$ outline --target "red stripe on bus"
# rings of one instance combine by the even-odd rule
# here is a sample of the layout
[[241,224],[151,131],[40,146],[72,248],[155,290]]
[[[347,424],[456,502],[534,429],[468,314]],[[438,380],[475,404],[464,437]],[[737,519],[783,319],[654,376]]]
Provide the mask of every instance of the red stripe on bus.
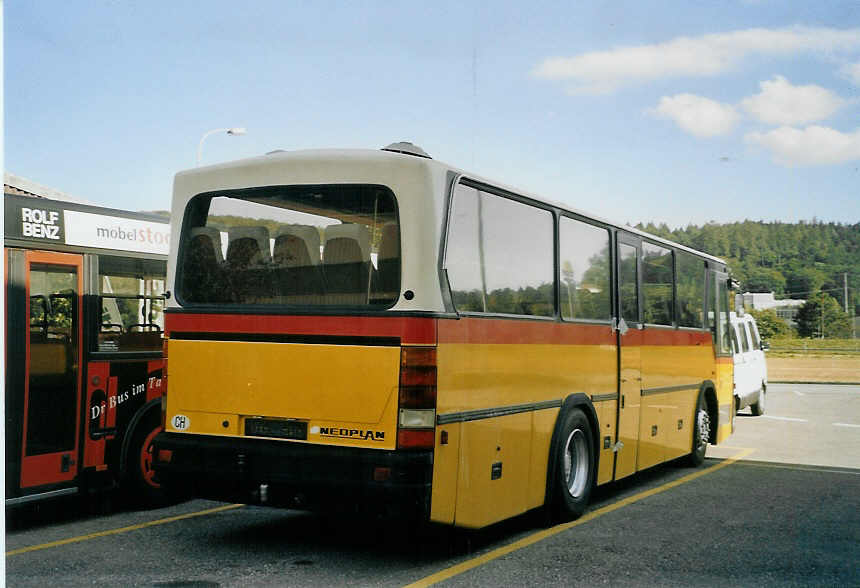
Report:
[[176,314],[166,313],[165,318],[165,329],[169,338],[171,332],[234,333],[351,336],[382,337],[398,337],[403,345],[432,345],[436,343],[436,318],[402,317],[313,316],[294,316],[211,314]]
[[458,320],[439,320],[439,342],[452,344],[456,343],[485,344],[557,344],[580,345],[616,345],[616,337],[609,325],[594,325],[506,319],[466,318]]
[[711,334],[707,331],[694,331],[662,329],[650,329],[646,327],[642,332],[643,336],[643,340],[642,344],[648,346],[669,346],[702,345],[711,343]]
[[[513,319],[491,319],[466,317],[456,321],[440,320],[439,331],[439,343],[528,344],[607,345],[616,345],[616,336],[609,325],[600,325],[517,320]],[[621,338],[622,346],[666,346],[711,345],[711,334],[707,331],[698,331],[651,329],[647,328],[643,330],[631,329]]]

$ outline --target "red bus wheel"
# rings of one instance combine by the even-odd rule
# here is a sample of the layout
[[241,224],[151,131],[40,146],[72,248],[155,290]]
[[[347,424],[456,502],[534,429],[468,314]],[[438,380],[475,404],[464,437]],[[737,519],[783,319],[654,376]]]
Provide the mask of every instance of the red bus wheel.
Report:
[[156,435],[163,430],[158,419],[153,416],[142,420],[135,429],[128,450],[126,465],[126,479],[133,498],[142,506],[159,506],[165,503],[166,499],[165,493],[155,474],[154,467],[153,443]]

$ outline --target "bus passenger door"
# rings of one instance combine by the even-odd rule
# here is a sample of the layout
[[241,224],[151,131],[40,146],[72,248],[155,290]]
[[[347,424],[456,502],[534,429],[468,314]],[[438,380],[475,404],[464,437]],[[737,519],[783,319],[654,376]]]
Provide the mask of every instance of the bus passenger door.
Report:
[[81,323],[82,255],[29,251],[25,255],[26,315],[29,323],[25,337],[25,366],[23,398],[20,484],[22,488],[48,485],[74,480],[78,470],[78,444],[80,420],[80,381]]
[[619,374],[620,400],[619,404],[615,470],[615,480],[620,479],[636,472],[639,430],[641,395],[641,355],[642,333],[641,327],[638,279],[638,267],[640,244],[638,240],[619,233],[616,260],[617,265],[619,314],[618,326]]

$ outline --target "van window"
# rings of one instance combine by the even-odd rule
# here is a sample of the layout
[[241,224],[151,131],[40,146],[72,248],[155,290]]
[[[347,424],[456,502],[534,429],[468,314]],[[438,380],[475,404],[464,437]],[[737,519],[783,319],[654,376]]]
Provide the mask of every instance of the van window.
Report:
[[745,328],[748,341],[749,341],[750,349],[753,350],[757,349],[759,346],[755,344],[755,339],[752,334],[751,324],[748,322],[743,322]]
[[751,340],[753,344],[754,349],[761,349],[761,342],[758,330],[756,325],[754,322],[750,322],[749,325],[751,336]]
[[455,190],[447,244],[445,265],[452,290],[453,300],[457,311],[539,316],[554,316],[553,215],[545,210],[459,184]]
[[748,330],[746,328],[746,322],[738,323],[739,333],[741,344],[742,352],[746,353],[750,351],[749,336]]
[[317,308],[334,306],[386,308],[398,300],[400,275],[400,236],[395,197],[389,188],[376,185],[331,185],[278,186],[202,194],[192,199],[188,206],[182,231],[177,272],[178,296],[180,303],[227,305],[286,305]]
[[733,325],[729,332],[731,336],[732,350],[734,354],[740,353],[740,346],[738,341],[737,330],[737,325]]

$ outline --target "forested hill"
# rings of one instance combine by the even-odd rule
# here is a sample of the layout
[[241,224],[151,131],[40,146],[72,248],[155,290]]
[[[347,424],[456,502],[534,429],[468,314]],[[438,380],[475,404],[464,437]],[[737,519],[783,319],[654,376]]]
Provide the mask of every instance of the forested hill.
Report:
[[639,224],[637,228],[728,260],[733,276],[740,281],[742,291],[763,292],[774,291],[778,297],[805,299],[817,291],[825,291],[838,300],[841,308],[843,304],[843,274],[848,273],[849,303],[857,307],[856,314],[860,314],[860,224],[823,223],[818,221],[791,223],[748,221],[726,224],[709,223],[703,226],[690,225],[682,229],[670,230],[667,225]]

